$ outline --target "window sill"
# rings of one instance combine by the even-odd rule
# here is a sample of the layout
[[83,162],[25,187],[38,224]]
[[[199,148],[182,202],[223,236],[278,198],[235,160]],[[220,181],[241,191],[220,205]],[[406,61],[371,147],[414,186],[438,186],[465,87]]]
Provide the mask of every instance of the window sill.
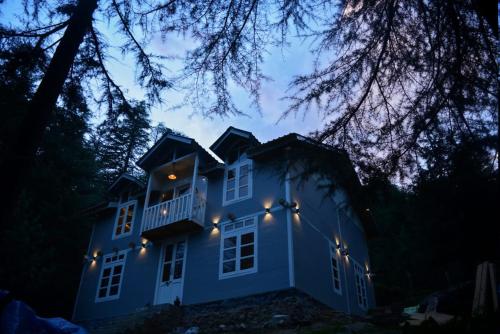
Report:
[[223,207],[232,205],[233,204],[247,200],[252,198],[252,196],[250,195],[245,197],[244,197],[228,201],[223,201]]
[[235,272],[222,274],[219,274],[219,280],[227,279],[242,276],[257,273],[257,268],[251,268],[253,269],[248,269],[244,271]]

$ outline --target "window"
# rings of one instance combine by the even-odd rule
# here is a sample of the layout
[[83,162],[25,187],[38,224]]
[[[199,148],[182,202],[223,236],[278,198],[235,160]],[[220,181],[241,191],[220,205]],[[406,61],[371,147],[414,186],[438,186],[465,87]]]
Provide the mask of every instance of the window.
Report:
[[105,301],[109,300],[118,299],[120,294],[120,289],[125,265],[126,255],[126,251],[119,252],[121,253],[105,256],[103,259],[103,265],[99,281],[97,293],[96,301]]
[[339,255],[337,251],[335,246],[331,243],[330,244],[330,260],[332,269],[332,273],[333,287],[335,292],[339,294],[342,294],[340,275],[340,266]]
[[235,276],[243,274],[252,273],[257,271],[256,247],[257,243],[257,228],[256,217],[244,219],[231,223],[224,224],[222,227],[221,242],[220,267],[220,278]]
[[252,169],[251,171],[252,164],[250,160],[245,160],[245,161],[237,163],[227,167],[225,175],[224,184],[223,204],[226,205],[234,201],[241,200],[252,197]]
[[169,244],[165,246],[165,250],[163,260],[163,265],[161,282],[165,283],[181,279],[183,272],[183,265],[185,254],[185,247],[186,249],[185,241],[181,241],[175,244]]
[[132,201],[124,204],[119,207],[117,217],[115,224],[114,233],[114,238],[122,237],[129,235],[132,231],[132,227],[134,216],[135,209],[136,205],[136,201]]
[[355,278],[357,297],[358,303],[360,307],[366,309],[367,307],[367,303],[366,282],[363,268],[356,262],[352,262],[354,263]]

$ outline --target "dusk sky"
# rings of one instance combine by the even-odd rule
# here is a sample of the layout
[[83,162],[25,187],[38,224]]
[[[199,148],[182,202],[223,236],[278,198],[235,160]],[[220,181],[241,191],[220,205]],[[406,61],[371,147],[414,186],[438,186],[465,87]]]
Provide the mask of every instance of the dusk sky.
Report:
[[[306,115],[301,114],[278,121],[283,111],[287,109],[288,102],[281,99],[287,94],[288,84],[294,75],[306,73],[310,71],[312,67],[313,57],[308,50],[310,46],[308,41],[304,42],[298,38],[292,38],[290,47],[285,48],[277,47],[269,49],[262,68],[265,75],[269,76],[273,80],[262,84],[261,102],[262,110],[262,116],[251,106],[247,94],[237,87],[232,88],[233,97],[237,104],[249,116],[232,116],[224,118],[216,117],[210,119],[194,112],[193,108],[189,104],[173,111],[169,109],[182,103],[186,92],[177,87],[164,93],[165,105],[153,107],[151,116],[154,125],[161,121],[168,127],[179,131],[193,138],[207,149],[227,127],[232,126],[250,131],[262,142],[281,136],[290,132],[306,134],[321,127],[321,119],[315,112],[311,112]],[[116,82],[129,92],[128,96],[137,99],[143,99],[143,92],[134,82],[134,69],[135,65],[132,59],[123,58],[119,52],[115,52],[111,55],[116,59],[109,59],[108,65]],[[166,41],[162,41],[159,36],[154,38],[148,47],[149,51],[161,55],[178,56],[182,57],[182,52],[193,45],[192,41],[171,34]],[[22,13],[19,2],[6,0],[0,7],[2,23],[19,22],[12,15],[16,13]],[[100,31],[105,35],[110,44],[118,44],[119,40],[113,40],[117,28],[101,21],[98,25]],[[181,67],[181,61],[168,61],[166,65],[174,76]]]

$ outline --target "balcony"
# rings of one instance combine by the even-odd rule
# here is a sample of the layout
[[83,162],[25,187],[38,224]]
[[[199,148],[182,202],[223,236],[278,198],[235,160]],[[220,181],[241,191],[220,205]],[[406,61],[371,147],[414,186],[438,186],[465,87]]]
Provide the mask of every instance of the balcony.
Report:
[[[147,239],[152,240],[156,240],[177,235],[203,230],[206,202],[207,178],[198,176],[197,167],[197,155],[194,156],[187,156],[164,165],[151,172],[148,184],[148,191],[146,195],[146,203],[143,215],[141,229],[141,235]],[[172,180],[169,176],[175,173],[176,178]]]

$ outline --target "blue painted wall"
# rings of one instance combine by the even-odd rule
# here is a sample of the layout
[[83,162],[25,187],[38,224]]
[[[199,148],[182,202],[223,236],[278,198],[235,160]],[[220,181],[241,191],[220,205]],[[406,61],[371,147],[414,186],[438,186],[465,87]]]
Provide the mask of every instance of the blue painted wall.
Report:
[[[364,233],[360,225],[354,224],[356,218],[354,214],[348,221],[339,223],[339,218],[337,212],[339,203],[347,201],[344,195],[340,189],[335,198],[325,196],[325,192],[318,189],[314,181],[310,180],[300,184],[292,182],[291,187],[292,199],[298,203],[300,210],[299,214],[292,213],[293,226],[295,279],[297,288],[307,293],[318,300],[336,309],[355,314],[366,313],[358,305],[355,288],[354,271],[353,265],[342,256],[338,255],[340,267],[340,277],[342,289],[342,295],[337,294],[334,290],[330,257],[329,241],[341,240],[348,246],[350,255],[362,265],[369,262],[367,246]],[[367,279],[367,286],[368,308],[375,306],[372,283]],[[340,236],[339,226],[342,233],[342,240]]]
[[[183,304],[193,304],[290,288],[287,228],[287,211],[277,203],[282,198],[286,198],[285,187],[274,170],[254,161],[252,176],[253,180],[252,198],[224,206],[222,204],[224,173],[214,172],[208,175],[207,206],[205,214],[205,227],[203,231],[186,236],[188,241],[184,277]],[[346,265],[347,282],[341,265],[342,297],[334,293],[330,261],[329,245],[325,237],[332,239],[339,235],[336,203],[331,199],[325,200],[311,181],[299,190],[294,183],[291,188],[293,199],[300,204],[300,215],[293,214],[293,244],[296,287],[322,302],[338,310],[347,311],[346,286],[349,286],[351,310],[355,313],[363,312],[357,307],[352,266]],[[158,275],[161,240],[145,250],[130,250],[127,255],[120,299],[95,303],[98,281],[103,260],[84,266],[83,278],[75,310],[75,320],[100,318],[131,313],[153,303]],[[214,221],[221,225],[228,221],[229,212],[238,218],[254,215],[258,216],[258,240],[257,245],[258,267],[256,273],[219,280],[219,271],[221,231],[212,227]],[[91,253],[101,250],[105,254],[112,253],[114,246],[120,250],[128,249],[131,241],[140,244],[141,239],[139,234],[143,210],[142,197],[137,208],[132,235],[112,241],[113,230],[116,217],[116,210],[109,210],[95,225],[90,247]],[[369,260],[363,230],[352,222],[354,217],[341,225],[343,238],[348,245],[352,256],[362,264]],[[374,304],[372,287],[368,285],[369,306]],[[265,214],[265,207],[274,208],[271,214]],[[315,226],[316,231],[306,220]]]

